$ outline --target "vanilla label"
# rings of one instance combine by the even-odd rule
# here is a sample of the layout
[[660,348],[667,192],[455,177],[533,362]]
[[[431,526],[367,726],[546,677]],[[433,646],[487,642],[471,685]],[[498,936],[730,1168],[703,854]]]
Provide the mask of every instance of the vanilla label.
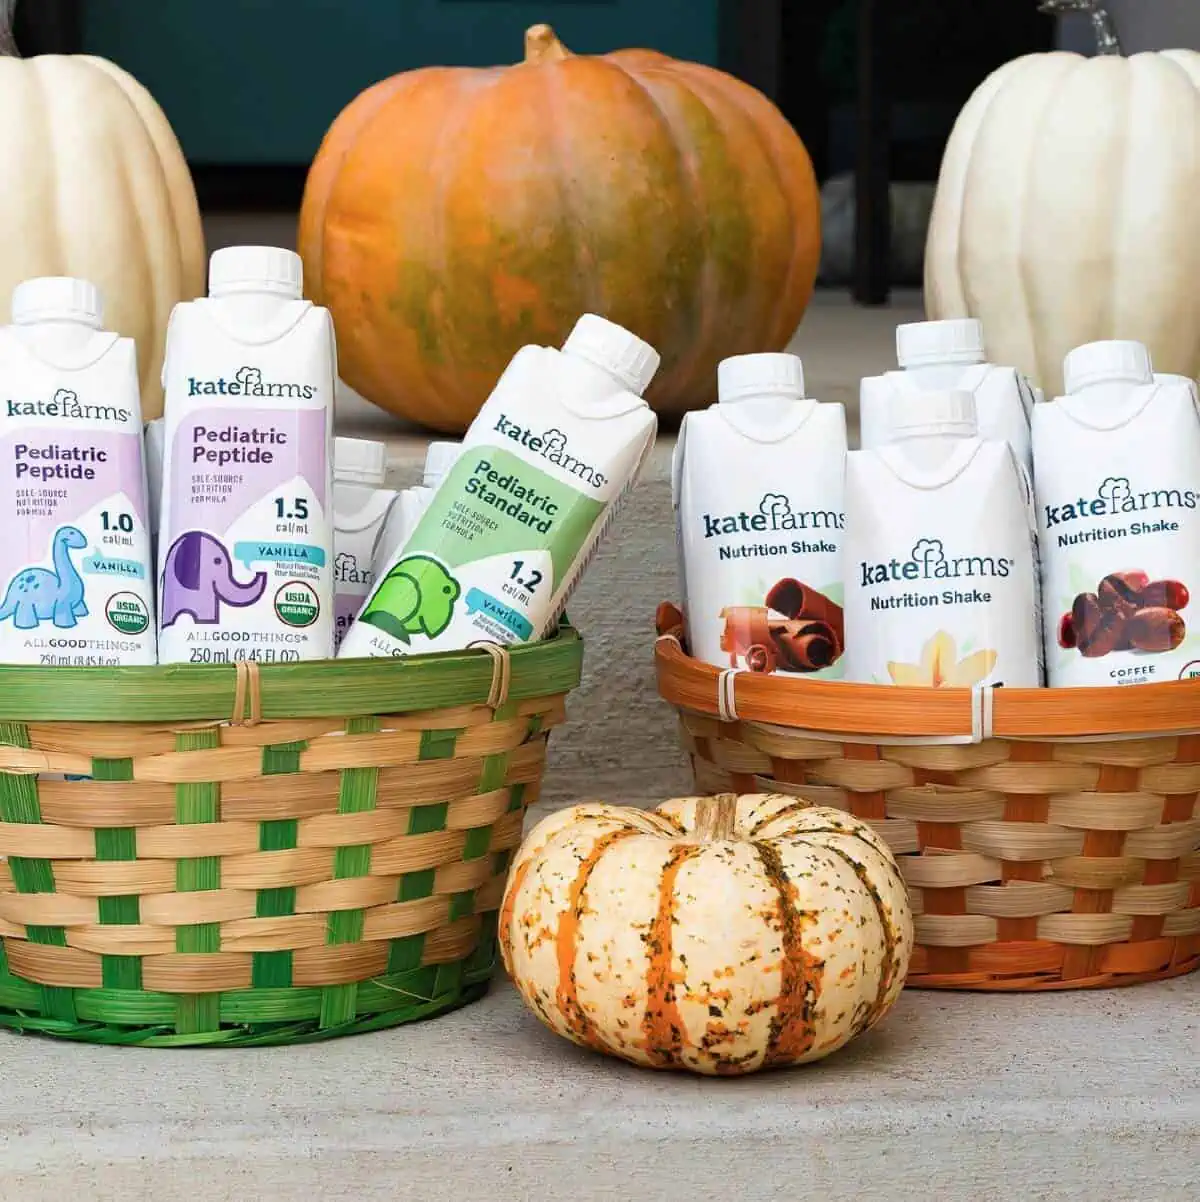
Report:
[[920,469],[905,458],[904,444],[851,454],[847,474],[846,629],[848,678],[863,682],[931,687],[1038,686],[1041,674],[1035,546],[1027,498],[1016,462],[1005,443],[954,439],[963,452],[947,458],[945,471]]

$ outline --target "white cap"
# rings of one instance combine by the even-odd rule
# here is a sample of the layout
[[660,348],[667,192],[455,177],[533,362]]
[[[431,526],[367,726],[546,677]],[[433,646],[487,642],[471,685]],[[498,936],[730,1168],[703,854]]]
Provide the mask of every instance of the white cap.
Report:
[[802,359],[789,353],[758,353],[733,356],[721,361],[718,366],[718,401],[724,403],[756,397],[778,397],[801,401],[805,396],[805,385]]
[[98,329],[102,327],[103,305],[99,291],[96,286],[85,280],[69,277],[38,277],[21,282],[14,290],[11,301],[11,319],[14,324],[22,325],[50,321],[63,321],[74,322]]
[[986,357],[982,321],[971,318],[900,324],[896,330],[896,349],[898,365],[903,369],[940,364],[959,364],[982,363]]
[[359,483],[380,488],[384,482],[387,464],[387,450],[385,444],[375,441],[336,437],[334,452],[334,481],[349,483]]
[[660,365],[660,356],[650,345],[622,327],[594,314],[586,313],[580,317],[562,347],[562,352],[584,359],[615,377],[631,392],[641,397]]
[[894,402],[889,411],[889,439],[893,441],[914,437],[943,435],[970,437],[978,433],[977,411],[974,394],[964,391],[927,391],[908,394]]
[[435,488],[452,468],[462,452],[462,443],[454,441],[434,441],[429,444],[424,464],[422,482],[425,488]]
[[1076,348],[1067,354],[1064,363],[1064,390],[1069,394],[1089,385],[1100,383],[1126,383],[1142,385],[1153,383],[1153,373],[1149,352],[1144,344],[1130,340],[1110,340],[1090,343]]
[[209,295],[213,297],[246,292],[267,292],[298,300],[302,295],[303,267],[301,257],[289,249],[263,246],[235,246],[217,250],[211,255],[209,267]]

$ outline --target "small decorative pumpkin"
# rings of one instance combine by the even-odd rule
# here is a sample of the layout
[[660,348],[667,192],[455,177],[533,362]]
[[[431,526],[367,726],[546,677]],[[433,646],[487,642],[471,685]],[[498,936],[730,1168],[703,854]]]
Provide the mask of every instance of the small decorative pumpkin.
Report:
[[144,419],[162,414],[161,374],[167,325],[174,304],[201,295],[205,285],[205,246],[196,196],[185,158],[161,109],[139,82],[110,62],[93,56],[40,56],[25,60],[2,52],[10,44],[14,0],[0,0],[0,245],[0,322],[8,322],[11,292],[17,283],[35,276],[70,275],[88,279],[102,291],[105,327],[136,339]]
[[1122,58],[1111,20],[1097,0],[1047,0],[1045,11],[1088,11],[1097,33],[1101,53],[1093,59],[1062,52],[1024,56],[1003,66],[982,83],[958,117],[943,160],[926,250],[925,299],[930,318],[973,316],[984,322],[990,359],[1021,368],[1052,397],[1062,391],[1062,361],[1069,349],[1094,340],[1116,338],[1142,340],[1151,350],[1156,371],[1200,375],[1200,225],[1194,212],[1200,177],[1195,131],[1200,125],[1200,53],[1180,49]]
[[783,795],[674,799],[650,812],[591,802],[551,814],[529,833],[510,871],[498,931],[504,964],[527,1004],[553,1031],[579,1044],[644,1066],[731,1076],[823,1058],[875,1024],[892,1006],[904,983],[914,938],[905,885],[886,846],[871,828],[848,814]]
[[734,353],[781,350],[793,335],[812,293],[820,250],[820,202],[810,158],[789,123],[761,92],[719,71],[642,49],[597,56],[573,56],[544,24],[527,31],[525,62],[505,69],[418,69],[379,83],[355,99],[332,125],[311,168],[301,211],[299,238],[308,294],[335,315],[341,375],[361,395],[400,416],[448,433],[465,430],[515,351],[528,342],[559,346],[581,312],[594,311],[631,329],[662,353],[662,366],[646,398],[661,413],[677,413],[711,403],[717,362]]

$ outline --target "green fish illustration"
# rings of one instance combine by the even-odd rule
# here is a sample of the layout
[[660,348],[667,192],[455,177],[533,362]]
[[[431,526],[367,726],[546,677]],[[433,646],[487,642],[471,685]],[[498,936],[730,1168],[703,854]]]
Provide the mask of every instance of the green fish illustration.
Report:
[[438,561],[423,555],[413,555],[400,560],[386,575],[359,619],[380,629],[407,644],[411,642],[411,636],[423,634],[431,639],[439,635],[450,625],[455,602],[461,593],[460,585]]

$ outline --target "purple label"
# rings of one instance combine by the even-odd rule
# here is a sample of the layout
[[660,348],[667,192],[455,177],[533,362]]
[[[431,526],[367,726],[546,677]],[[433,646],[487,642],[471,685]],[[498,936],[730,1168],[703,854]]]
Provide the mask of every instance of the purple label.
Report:
[[[0,510],[6,521],[0,544],[0,589],[22,568],[43,563],[51,553],[56,534],[67,527],[85,526],[84,541],[93,555],[136,556],[134,521],[144,530],[146,518],[142,480],[141,439],[136,432],[28,428],[0,438]],[[86,520],[101,502],[123,493],[127,501]],[[66,550],[76,546],[77,539],[66,539]]]
[[334,605],[335,623],[335,646],[339,645],[342,639],[360,610],[366,599],[364,594],[348,594],[343,593],[335,595]]
[[176,529],[203,528],[222,534],[257,501],[270,491],[298,476],[305,480],[323,508],[326,504],[326,415],[324,410],[224,409],[201,411],[185,418],[176,430],[171,463],[172,516]]

